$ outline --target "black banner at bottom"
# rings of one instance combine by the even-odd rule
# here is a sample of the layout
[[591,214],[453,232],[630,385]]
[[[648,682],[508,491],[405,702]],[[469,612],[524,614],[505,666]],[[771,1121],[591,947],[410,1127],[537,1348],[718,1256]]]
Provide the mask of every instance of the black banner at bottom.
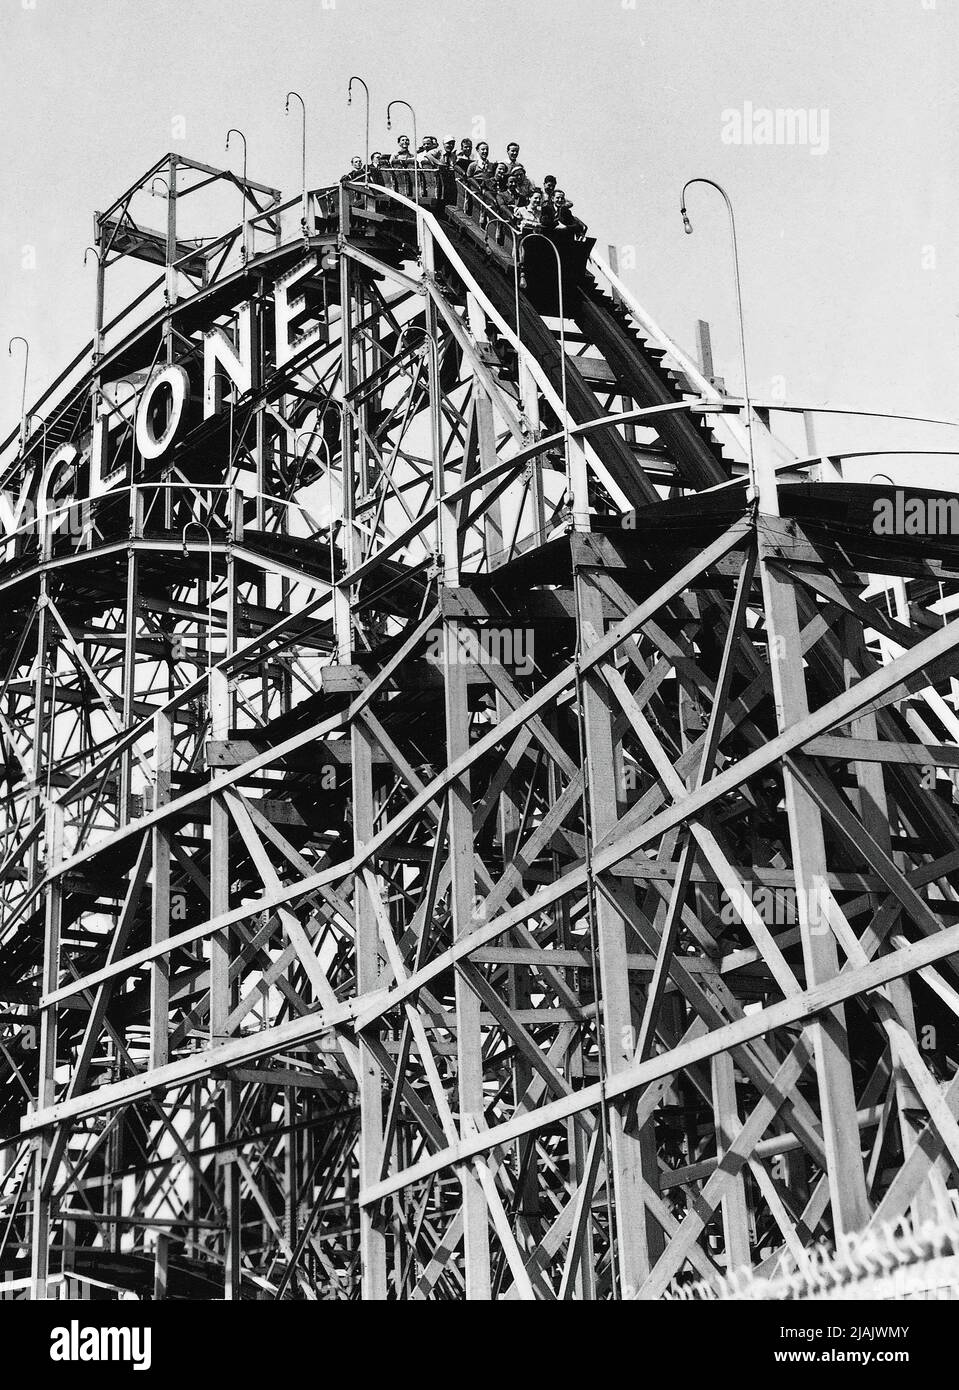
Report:
[[594,1380],[625,1360],[637,1371],[655,1361],[687,1376],[696,1372],[777,1374],[838,1366],[865,1372],[914,1372],[940,1367],[954,1344],[956,1324],[951,1302],[930,1299],[895,1301],[756,1302],[752,1301],[632,1303],[565,1306],[560,1322],[548,1304],[532,1309],[514,1301],[497,1305],[330,1302],[266,1303],[4,1302],[0,1310],[0,1334],[6,1357],[14,1355],[22,1368],[42,1370],[51,1383],[74,1383],[77,1377],[151,1376],[172,1384],[198,1375],[236,1378],[232,1383],[248,1386],[272,1376],[309,1374],[326,1379],[340,1373],[343,1358],[353,1360],[366,1382],[404,1367],[407,1375],[440,1374],[445,1382],[481,1377],[494,1368],[498,1376],[561,1374],[566,1385],[581,1372]]

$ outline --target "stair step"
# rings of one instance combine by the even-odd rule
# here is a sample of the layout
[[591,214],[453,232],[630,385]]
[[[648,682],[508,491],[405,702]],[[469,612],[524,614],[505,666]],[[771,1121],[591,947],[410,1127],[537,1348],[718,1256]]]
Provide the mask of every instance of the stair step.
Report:
[[602,358],[584,357],[570,358],[583,379],[592,384],[600,384],[614,386],[619,383],[619,378],[607,362]]

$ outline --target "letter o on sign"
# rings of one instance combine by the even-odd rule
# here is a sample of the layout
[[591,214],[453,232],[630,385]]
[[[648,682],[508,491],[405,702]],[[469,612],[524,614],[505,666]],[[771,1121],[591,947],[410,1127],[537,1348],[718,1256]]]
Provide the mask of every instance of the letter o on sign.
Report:
[[[167,366],[154,376],[142,396],[137,410],[136,429],[136,441],[138,450],[143,458],[157,458],[167,450],[178,429],[189,392],[189,378],[184,368],[177,366]],[[161,392],[169,392],[169,402],[164,425],[159,429],[157,395]]]

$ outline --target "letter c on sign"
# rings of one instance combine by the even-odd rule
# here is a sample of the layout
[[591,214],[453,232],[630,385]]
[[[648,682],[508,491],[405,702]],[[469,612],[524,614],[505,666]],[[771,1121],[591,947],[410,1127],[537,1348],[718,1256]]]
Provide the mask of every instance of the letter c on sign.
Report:
[[[164,368],[154,376],[144,392],[138,405],[136,423],[136,444],[142,457],[151,459],[159,457],[167,450],[177,431],[189,393],[189,378],[184,368],[170,365]],[[169,389],[170,402],[165,424],[159,434],[155,428],[154,403],[157,392],[164,388]]]

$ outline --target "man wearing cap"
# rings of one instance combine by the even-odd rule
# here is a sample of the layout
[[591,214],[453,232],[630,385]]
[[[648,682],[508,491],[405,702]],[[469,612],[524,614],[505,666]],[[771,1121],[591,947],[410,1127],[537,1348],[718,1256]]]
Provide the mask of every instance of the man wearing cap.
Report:
[[507,183],[515,202],[527,203],[535,189],[535,187],[527,175],[524,166],[517,162],[511,166],[507,165]]

